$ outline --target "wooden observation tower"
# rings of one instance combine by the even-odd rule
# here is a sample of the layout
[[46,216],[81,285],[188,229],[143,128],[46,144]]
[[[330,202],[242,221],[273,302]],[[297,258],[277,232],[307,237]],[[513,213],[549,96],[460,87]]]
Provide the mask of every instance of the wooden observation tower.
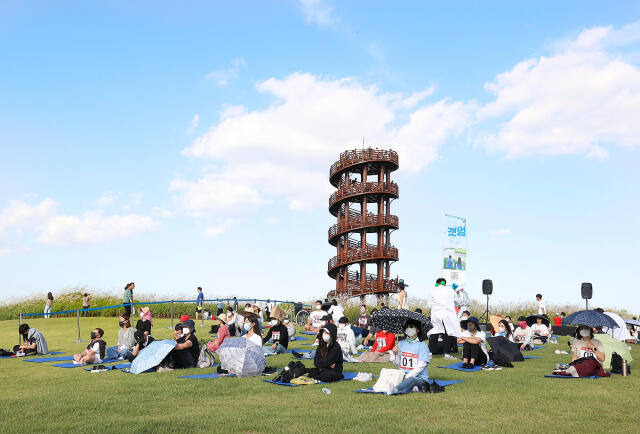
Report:
[[329,292],[328,297],[352,297],[373,294],[380,298],[399,291],[398,278],[390,279],[390,264],[398,260],[398,249],[391,244],[390,233],[399,227],[398,217],[391,214],[390,203],[399,197],[398,185],[391,181],[391,173],[399,168],[397,152],[390,150],[368,149],[341,152],[339,160],[330,167],[330,183],[338,189],[329,197],[329,212],[338,219],[328,232],[328,242],[337,248],[337,254],[328,262],[328,275],[336,281],[335,289]]

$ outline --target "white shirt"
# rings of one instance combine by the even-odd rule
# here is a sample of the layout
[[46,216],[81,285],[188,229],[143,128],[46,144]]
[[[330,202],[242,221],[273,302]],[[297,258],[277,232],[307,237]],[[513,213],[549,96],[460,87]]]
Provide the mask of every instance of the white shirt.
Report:
[[331,307],[328,312],[331,316],[332,314],[333,321],[337,324],[340,319],[344,316],[344,310],[341,305],[337,305]]
[[547,326],[544,324],[536,324],[538,323],[531,325],[531,329],[532,333],[537,334],[544,336],[549,334],[549,330]]
[[539,315],[546,314],[546,308],[544,302],[541,300],[539,300],[538,303],[538,313]]
[[321,319],[326,313],[326,312],[320,309],[321,310],[316,310],[312,312],[311,312],[310,316],[311,322],[312,327],[317,328],[319,328]]
[[435,311],[449,311],[455,313],[455,301],[454,303],[455,294],[453,290],[445,286],[440,286],[433,289],[430,294],[428,298],[428,304],[432,312]]
[[99,363],[103,360],[100,359],[100,344],[97,342],[91,346],[91,350],[95,353],[94,356],[94,363]]
[[248,335],[244,335],[245,338],[249,341],[261,347],[262,347],[262,338],[258,335],[254,333],[250,338]]
[[472,334],[467,330],[463,330],[461,336],[462,337],[469,337],[480,338],[481,340],[480,346],[483,352],[488,356],[487,353],[485,345],[486,341],[486,334],[485,332],[480,330],[476,330],[474,334]]

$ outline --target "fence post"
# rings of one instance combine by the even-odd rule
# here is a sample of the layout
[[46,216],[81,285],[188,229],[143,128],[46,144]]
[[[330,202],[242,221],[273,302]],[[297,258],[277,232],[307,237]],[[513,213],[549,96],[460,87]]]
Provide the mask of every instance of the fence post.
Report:
[[175,301],[171,300],[170,309],[171,325],[170,329],[173,329],[174,327],[174,302]]
[[[19,326],[23,325],[22,324],[22,313],[20,313],[19,316]],[[21,336],[22,335],[18,334],[18,345],[20,345],[22,344],[21,340]]]
[[78,309],[76,310],[77,318],[77,329],[78,337],[76,341],[74,342],[77,343],[83,342],[85,341],[81,340],[80,320],[80,309]]

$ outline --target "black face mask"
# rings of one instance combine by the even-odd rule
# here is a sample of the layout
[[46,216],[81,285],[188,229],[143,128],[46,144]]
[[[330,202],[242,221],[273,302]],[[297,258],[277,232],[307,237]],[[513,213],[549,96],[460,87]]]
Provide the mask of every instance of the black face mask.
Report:
[[120,327],[123,327],[125,323],[124,321],[119,321],[119,323],[118,323]]
[[95,332],[91,332],[90,336],[92,340],[97,338],[98,336]]

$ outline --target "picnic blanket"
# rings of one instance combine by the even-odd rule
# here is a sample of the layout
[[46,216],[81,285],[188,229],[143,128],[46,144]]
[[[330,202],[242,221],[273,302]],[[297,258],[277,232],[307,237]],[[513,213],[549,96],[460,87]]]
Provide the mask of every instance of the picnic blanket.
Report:
[[[431,379],[427,381],[433,385],[434,381],[440,386],[444,387],[450,385],[464,382],[464,380],[435,380]],[[383,393],[385,392],[377,392],[372,389],[374,388],[367,388],[363,389],[357,389],[352,392],[359,393],[385,394]]]
[[15,358],[33,357],[36,356],[51,355],[64,354],[64,352],[49,352],[46,354],[31,354],[24,356],[20,356],[20,357],[13,355],[15,356],[0,356],[0,359]]
[[464,362],[460,362],[445,366],[439,366],[439,368],[450,369],[456,370],[464,372],[474,372],[481,371],[482,367],[478,365],[475,366],[471,369],[466,369],[462,367],[463,363]]
[[181,378],[200,379],[216,379],[222,377],[235,377],[235,374],[230,374],[212,373],[208,373],[210,374],[189,375],[181,376],[177,378]]
[[315,332],[303,331],[301,332],[300,333],[300,334],[311,335],[315,336],[319,333]]
[[74,368],[86,366],[100,365],[101,364],[116,362],[121,361],[117,358],[113,358],[109,359],[107,358],[102,361],[102,362],[89,365],[84,365],[74,364],[73,362],[67,363],[54,364],[51,366],[62,368]]
[[[264,382],[267,382],[273,384],[284,386],[295,387],[302,386],[304,385],[299,385],[288,383],[278,381],[274,381],[265,379]],[[343,374],[344,378],[337,381],[351,380],[357,376],[357,373],[346,372],[344,373]],[[322,382],[318,382],[314,384],[328,384],[330,383]]]
[[524,356],[524,359],[541,359],[541,357],[537,356]]
[[61,356],[59,357],[51,357],[39,358],[24,360],[24,362],[40,363],[49,362],[55,362],[62,361],[73,360],[73,356]]
[[582,378],[595,379],[600,378],[596,376],[578,377],[568,376],[562,375],[558,375],[552,374],[554,375],[544,375],[544,377],[549,378],[571,378],[569,379],[576,378]]

